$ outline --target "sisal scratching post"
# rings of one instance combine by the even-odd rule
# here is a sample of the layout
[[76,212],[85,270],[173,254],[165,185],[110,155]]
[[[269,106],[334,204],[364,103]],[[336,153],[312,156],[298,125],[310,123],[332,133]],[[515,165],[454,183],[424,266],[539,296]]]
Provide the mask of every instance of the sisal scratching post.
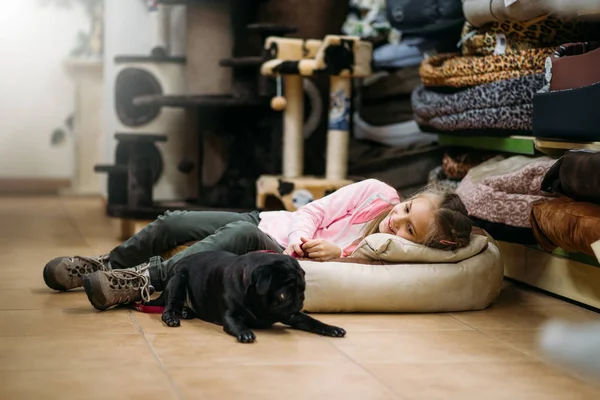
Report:
[[283,163],[283,176],[286,178],[295,178],[303,175],[303,158],[304,150],[303,146],[304,142],[303,131],[304,107],[303,88],[303,78],[298,75],[285,75],[283,79],[285,95],[287,102],[284,111]]
[[341,180],[346,178],[348,166],[348,157],[349,137],[350,121],[349,117],[350,111],[351,79],[345,77],[331,76],[330,81],[330,93],[329,126],[327,136],[326,165],[326,179],[333,180]]

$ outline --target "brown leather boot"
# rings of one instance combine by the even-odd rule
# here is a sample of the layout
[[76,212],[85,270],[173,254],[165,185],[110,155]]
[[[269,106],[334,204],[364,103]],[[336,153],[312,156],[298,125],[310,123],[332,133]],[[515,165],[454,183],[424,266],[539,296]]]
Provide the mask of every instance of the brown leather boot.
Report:
[[96,309],[102,311],[116,305],[123,305],[142,300],[149,301],[154,289],[149,283],[149,277],[144,274],[148,267],[145,264],[138,267],[125,269],[105,270],[100,270],[83,277],[83,286],[90,302]]
[[108,265],[109,255],[101,255],[103,256],[87,257],[78,256],[70,257],[59,257],[52,260],[45,265],[43,272],[44,281],[50,289],[65,291],[83,286],[82,276],[97,271],[104,271],[110,269]]

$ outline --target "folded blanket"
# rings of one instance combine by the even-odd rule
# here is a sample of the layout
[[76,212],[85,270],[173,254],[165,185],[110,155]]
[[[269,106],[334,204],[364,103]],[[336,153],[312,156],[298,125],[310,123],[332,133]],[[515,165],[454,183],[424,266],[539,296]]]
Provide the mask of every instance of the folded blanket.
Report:
[[389,43],[376,48],[373,52],[373,64],[375,68],[391,68],[418,67],[424,58],[424,54],[435,50],[439,46],[438,42],[418,37],[406,38],[398,43]]
[[455,53],[448,53],[430,57],[424,60],[420,68],[420,73],[423,86],[440,86],[463,87],[475,86],[497,81],[520,77],[528,75],[544,73],[546,58],[554,52],[554,47],[514,51],[512,54],[483,56],[461,56]]
[[600,162],[600,152],[588,150],[572,150],[565,153],[552,167],[545,176],[542,182],[542,190],[552,193],[561,194],[578,201],[585,201],[600,204]]
[[391,26],[397,29],[405,36],[423,36],[439,38],[458,36],[464,20],[461,1],[457,0],[386,0],[387,16]]
[[466,19],[473,25],[478,27],[490,23],[508,21],[526,21],[534,19],[548,13],[548,0],[536,0],[518,1],[514,2],[508,6],[506,0],[462,0],[463,10]]
[[597,0],[523,0],[507,2],[506,0],[462,0],[463,11],[466,19],[475,26],[481,26],[488,23],[506,21],[528,21],[542,16],[548,14],[553,14],[565,18],[583,16],[600,15],[600,2]]
[[[474,217],[493,222],[519,227],[527,228],[531,226],[530,219],[531,208],[534,203],[551,199],[552,197],[545,195],[541,190],[541,181],[546,173],[554,163],[554,160],[543,159],[539,161],[534,161],[515,171],[504,174],[488,176],[477,183],[471,182],[470,171],[464,178],[456,191],[464,203],[470,215]],[[488,163],[494,163],[491,159]]]
[[367,123],[373,126],[386,126],[414,120],[410,96],[399,96],[395,98],[387,98],[386,100],[376,103],[366,103],[360,102],[358,109],[360,117]]
[[412,92],[420,83],[420,78],[417,67],[405,68],[392,72],[380,72],[375,74],[364,80],[363,85],[359,87],[360,99],[358,103],[358,111],[362,119],[369,124],[375,126],[382,126],[395,124],[413,120],[413,115],[410,97]]
[[583,202],[577,202],[567,197],[563,197],[534,205],[530,215],[532,228],[537,241],[546,251],[552,251],[558,247],[568,252],[579,252],[594,256],[591,244],[600,239],[600,205]]
[[394,96],[410,94],[421,82],[418,67],[412,67],[399,69],[392,72],[377,72],[364,79],[362,84],[359,88],[361,102],[373,102],[386,99]]
[[369,140],[389,146],[408,149],[426,146],[435,143],[438,139],[437,135],[420,132],[418,125],[414,121],[410,121],[384,126],[372,126],[365,122],[356,112],[353,117],[354,127],[354,136],[358,139],[365,140]]
[[587,25],[578,20],[565,20],[549,17],[541,20],[524,22],[507,21],[502,23],[496,22],[477,28],[467,22],[463,27],[461,44],[462,55],[477,55],[484,56],[498,54],[510,54],[524,50],[546,47],[555,47],[565,43],[587,39]]
[[421,85],[413,92],[411,100],[416,122],[423,126],[428,126],[440,131],[476,130],[485,129],[499,129],[508,131],[505,135],[510,135],[511,130],[526,131],[531,130],[533,108],[532,104],[534,95],[544,85],[544,78],[542,74],[536,74],[484,84],[453,93],[444,93]]

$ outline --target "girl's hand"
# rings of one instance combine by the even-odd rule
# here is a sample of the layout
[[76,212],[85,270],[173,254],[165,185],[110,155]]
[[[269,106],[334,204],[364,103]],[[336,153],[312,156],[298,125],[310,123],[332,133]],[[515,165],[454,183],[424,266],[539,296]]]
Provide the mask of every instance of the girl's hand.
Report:
[[319,261],[325,261],[341,257],[342,249],[335,244],[327,241],[323,239],[313,239],[301,238],[302,242],[302,250],[307,254],[309,258]]
[[298,257],[302,257],[304,256],[304,252],[302,249],[302,243],[298,243],[294,244],[291,244],[284,250],[283,254],[290,255],[288,256],[292,256],[295,252]]

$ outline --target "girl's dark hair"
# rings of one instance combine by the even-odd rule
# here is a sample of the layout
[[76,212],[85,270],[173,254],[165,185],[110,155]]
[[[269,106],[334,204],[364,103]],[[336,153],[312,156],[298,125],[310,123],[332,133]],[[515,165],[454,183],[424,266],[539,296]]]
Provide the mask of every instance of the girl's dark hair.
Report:
[[434,220],[428,237],[424,244],[429,247],[445,250],[456,250],[468,246],[470,241],[473,224],[468,214],[466,207],[458,195],[454,193],[445,192],[437,193],[441,198],[439,205],[434,214]]
[[[432,248],[444,250],[456,250],[468,246],[470,241],[473,224],[469,216],[465,205],[457,194],[444,191],[438,191],[426,188],[411,198],[433,196],[437,197],[435,203],[438,207],[434,209],[434,218],[429,233],[422,244]],[[393,209],[393,204],[385,209],[372,221],[365,228],[365,232],[361,240],[371,234],[379,232],[378,228],[380,223],[389,213]]]

